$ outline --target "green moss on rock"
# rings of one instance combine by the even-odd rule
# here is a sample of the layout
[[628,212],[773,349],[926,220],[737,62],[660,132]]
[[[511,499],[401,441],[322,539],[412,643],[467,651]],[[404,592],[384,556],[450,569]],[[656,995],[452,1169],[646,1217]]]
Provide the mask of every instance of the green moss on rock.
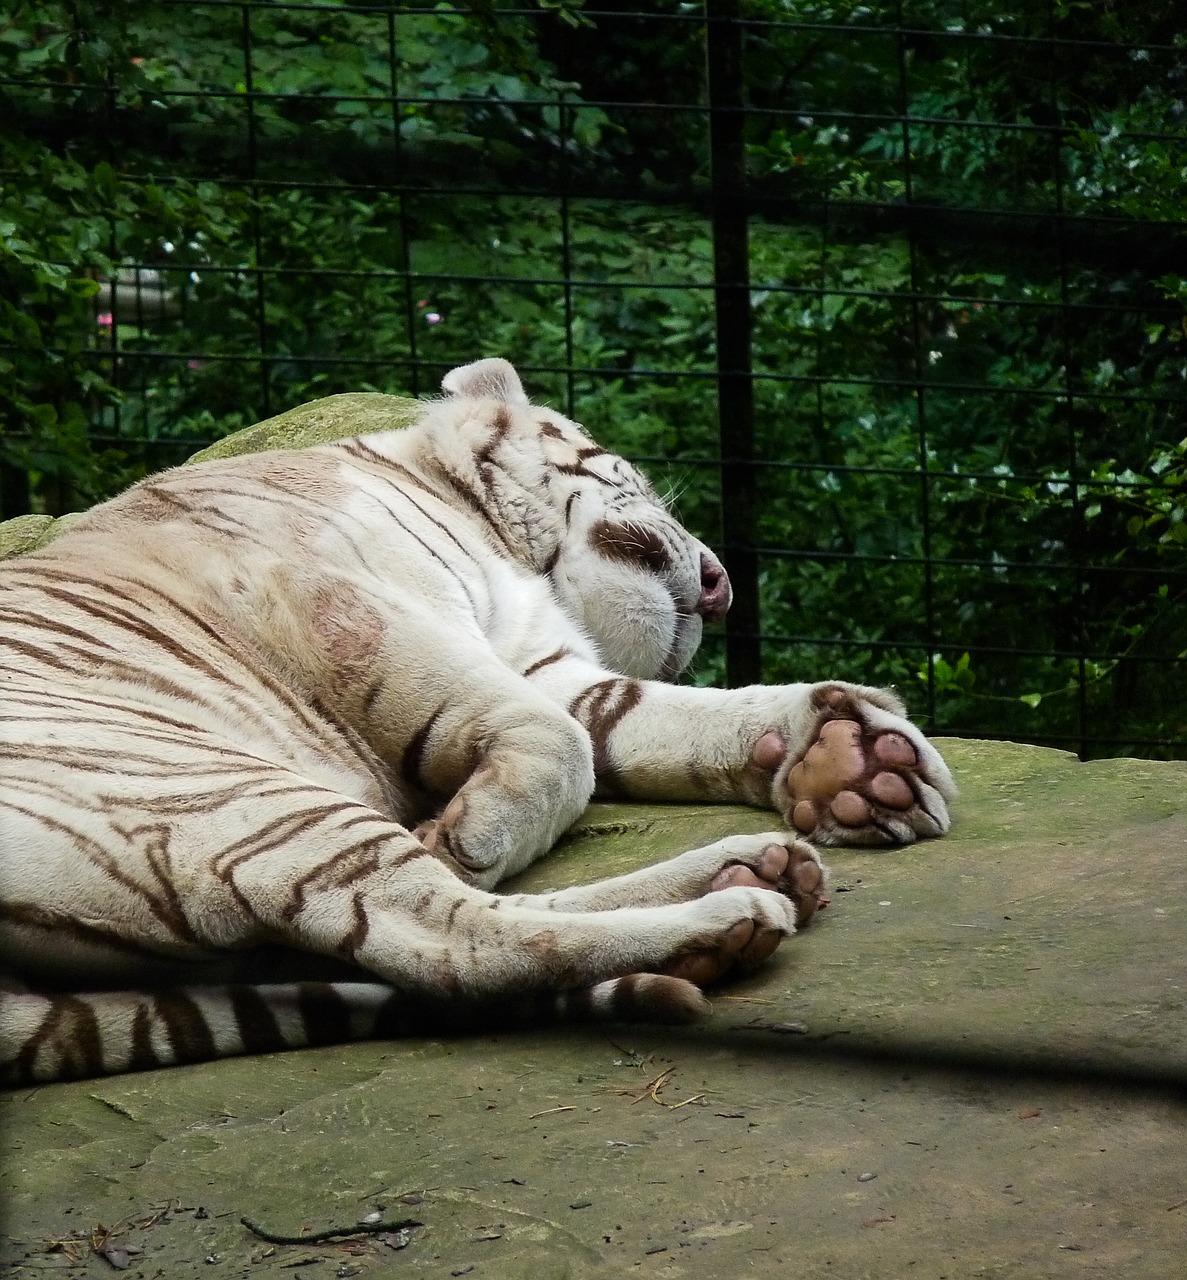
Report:
[[189,462],[195,463],[284,448],[304,448],[356,435],[403,429],[415,421],[423,406],[416,400],[377,393],[343,393],[299,406],[228,436],[193,455]]
[[0,522],[0,560],[27,553],[46,545],[78,519],[82,513],[70,513],[56,519],[47,515],[32,514],[16,517],[8,521]]

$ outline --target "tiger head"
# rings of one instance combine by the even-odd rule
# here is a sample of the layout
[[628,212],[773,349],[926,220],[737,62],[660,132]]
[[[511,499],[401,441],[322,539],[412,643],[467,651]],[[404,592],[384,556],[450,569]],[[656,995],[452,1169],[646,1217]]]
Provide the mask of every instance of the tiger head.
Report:
[[450,371],[441,384],[450,399],[496,401],[483,443],[472,442],[483,490],[500,508],[503,525],[512,509],[526,561],[548,576],[557,601],[594,642],[605,666],[626,676],[672,680],[687,667],[700,643],[703,621],[723,618],[733,597],[727,574],[717,557],[678,523],[643,474],[623,458],[603,450],[574,423],[551,410],[529,403],[515,368],[503,359],[487,359]]

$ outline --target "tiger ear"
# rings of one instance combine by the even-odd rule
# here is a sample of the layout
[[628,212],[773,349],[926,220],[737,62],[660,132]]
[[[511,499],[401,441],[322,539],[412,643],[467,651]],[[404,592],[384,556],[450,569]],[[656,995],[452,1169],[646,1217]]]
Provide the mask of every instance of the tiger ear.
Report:
[[501,358],[487,358],[454,369],[445,375],[442,381],[442,389],[449,395],[471,398],[496,399],[512,405],[525,405],[529,403],[516,370],[509,362]]

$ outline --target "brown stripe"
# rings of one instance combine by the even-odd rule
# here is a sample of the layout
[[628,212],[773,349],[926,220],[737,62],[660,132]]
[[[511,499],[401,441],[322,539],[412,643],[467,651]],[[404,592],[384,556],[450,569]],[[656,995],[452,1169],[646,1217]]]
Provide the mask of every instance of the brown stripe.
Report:
[[[143,902],[156,919],[177,936],[192,937],[187,922],[170,900],[170,895],[154,894],[121,866],[122,859],[80,830],[43,813],[33,811],[10,801],[7,807],[28,817],[42,826],[73,841],[76,850],[87,857],[91,864],[120,885],[129,893]],[[56,916],[57,912],[50,912],[50,918]]]
[[379,849],[390,840],[389,834],[367,836],[327,858],[292,883],[288,901],[280,914],[285,921],[292,922],[303,910],[309,890],[337,891],[346,888],[360,880],[375,873],[379,867]]
[[260,989],[249,985],[235,985],[226,989],[238,1032],[245,1053],[273,1052],[288,1047],[271,1006]]
[[511,551],[504,529],[496,522],[489,509],[487,501],[480,495],[460,476],[448,469],[442,467],[442,476],[451,489],[478,515],[484,520],[501,544]]
[[[35,660],[53,669],[74,673],[77,669],[76,665],[66,662],[57,652],[0,634],[0,644],[12,652]],[[100,660],[97,655],[86,653],[71,646],[58,645],[58,648],[95,662]]]
[[364,945],[370,930],[370,918],[367,912],[363,895],[356,892],[352,898],[352,911],[354,923],[350,931],[344,938],[339,952],[348,960],[353,960]]
[[493,437],[486,447],[486,452],[488,456],[502,441],[510,431],[512,423],[509,410],[504,406],[500,405],[495,412],[493,421],[495,430]]
[[[125,630],[165,651],[170,657],[218,683],[228,681],[225,666],[210,663],[202,659],[175,636],[144,616],[137,606],[142,606],[142,601],[118,589],[112,584],[106,584],[102,599],[93,599],[70,590],[52,587],[44,583],[39,586],[43,595],[111,626]],[[197,615],[179,605],[174,599],[150,588],[149,584],[136,582],[136,588],[144,587],[146,594],[155,594],[222,648],[233,654],[234,650],[217,631]],[[113,600],[122,600],[131,607],[119,608]]]
[[[476,614],[480,612],[473,593],[467,580],[431,543],[426,541],[414,530],[386,502],[382,504],[390,519],[410,537],[418,543],[426,553],[452,575]],[[472,562],[472,558],[469,551],[457,541],[442,522],[417,507],[417,510],[439,530],[449,535],[458,547],[462,555]]]
[[435,499],[440,500],[440,495],[436,493],[426,480],[404,464],[377,451],[358,438],[338,442],[338,447],[358,460],[396,473],[404,481],[414,486]]
[[445,708],[443,702],[412,736],[402,754],[400,777],[422,791],[427,789],[423,777],[423,768],[427,741]]
[[[205,780],[211,789],[200,794],[181,792],[170,795],[157,794],[152,803],[155,814],[208,812],[217,806],[239,798],[259,796],[260,784],[276,776],[277,768],[212,744],[199,744],[197,751],[214,759],[191,759],[188,763],[170,762],[160,753],[151,758],[129,751],[84,749],[66,744],[25,749],[0,747],[0,758],[21,762],[41,761],[75,773],[109,776],[116,765],[127,775],[134,764],[138,778],[157,780]],[[153,734],[138,734],[123,726],[115,727],[120,734],[164,742],[194,753],[195,744]],[[30,772],[26,779],[32,789],[35,779],[37,792],[52,787],[45,774]],[[267,798],[308,792],[311,785],[266,791]],[[55,790],[76,802],[78,794],[64,778]],[[38,811],[28,811],[34,821],[49,820]],[[129,838],[145,828],[135,828],[131,832],[120,830],[120,834]],[[15,786],[19,781],[15,776],[5,782]],[[63,720],[51,719],[49,723],[62,724]]]
[[493,431],[486,443],[474,453],[476,466],[489,496],[494,486],[493,473],[504,468],[493,457],[511,431],[512,421],[508,408],[501,404],[495,411],[492,422]]
[[[29,585],[41,589],[46,579],[57,580],[69,587],[92,586],[104,594],[137,606],[142,605],[144,597],[151,596],[215,641],[228,662],[234,662],[323,741],[328,741],[335,750],[339,745],[337,731],[327,735],[326,717],[316,715],[307,703],[261,665],[249,662],[247,654],[240,646],[230,645],[196,613],[183,606],[172,596],[147,582],[132,578],[125,579],[132,592],[118,590],[109,579],[96,579],[54,566],[38,563],[36,580]],[[166,693],[185,701],[200,701],[190,687],[169,680],[132,663],[118,664],[118,671],[114,659],[110,659],[110,675],[126,675],[132,684],[147,684],[156,691]],[[200,667],[212,671],[216,685],[228,685],[237,692],[241,686],[227,678],[226,670]]]
[[[283,814],[222,849],[212,861],[212,871],[223,883],[231,885],[234,873],[243,863],[283,845],[301,834],[340,812],[358,808],[357,803],[344,798],[337,803],[324,804],[311,808]],[[275,798],[275,793],[269,793],[269,798]]]
[[656,531],[634,522],[617,523],[604,519],[593,524],[589,537],[591,547],[605,557],[641,567],[657,574],[663,574],[672,568],[671,554],[663,539]]
[[131,1031],[131,1049],[127,1069],[131,1071],[143,1071],[162,1065],[153,1047],[151,1032],[151,1020],[147,1004],[139,1003],[136,1008]]
[[0,615],[6,622],[26,625],[32,627],[39,633],[48,633],[56,636],[63,635],[85,644],[96,645],[110,652],[114,647],[91,632],[71,626],[60,619],[20,609],[6,609]]
[[[170,506],[187,516],[195,509],[191,504],[169,490],[162,481],[146,481],[134,487],[134,492],[147,494],[158,501],[163,505]],[[143,511],[143,507],[140,503],[136,505]]]
[[637,1003],[636,991],[642,975],[638,974],[630,974],[617,979],[612,990],[611,1006],[615,1015],[624,1019],[629,1019],[631,1015],[637,1011]]
[[626,678],[613,678],[595,684],[578,695],[570,704],[569,711],[590,733],[593,746],[595,775],[601,791],[624,795],[628,793],[614,760],[610,739],[620,721],[642,701],[643,685],[638,681]]
[[102,1074],[104,1069],[100,1028],[95,1012],[85,1000],[68,996],[51,999],[49,1008],[37,1031],[26,1040],[14,1063],[15,1074],[21,1082],[47,1078],[47,1073],[39,1068],[38,1059],[43,1048],[49,1047],[55,1058],[52,1078],[66,1080]]
[[301,983],[298,992],[298,1005],[305,1031],[306,1043],[311,1046],[347,1043],[354,1038],[351,1029],[349,1005],[329,983]]
[[[369,462],[396,472],[403,480],[439,503],[445,500],[426,480],[404,465],[392,459],[386,458],[356,439],[348,442],[345,451],[365,462]],[[396,491],[424,518],[433,524],[465,554],[469,555],[469,551],[455,534],[449,525],[427,510],[411,493],[397,487]]]
[[528,678],[547,666],[572,656],[572,652],[564,647],[560,647],[556,651],[532,664],[523,672],[523,677]]
[[187,994],[179,989],[149,995],[153,1012],[163,1023],[172,1053],[172,1063],[179,1064],[207,1061],[218,1056],[212,1032],[201,1009]]
[[363,698],[361,705],[361,715],[365,718],[370,718],[373,713],[376,700],[386,687],[386,679],[377,677],[369,686]]
[[610,486],[616,486],[619,482],[615,479],[608,479],[589,470],[585,465],[587,461],[595,457],[606,456],[607,451],[591,443],[576,450],[577,462],[570,464],[556,463],[556,470],[565,474],[580,476]]

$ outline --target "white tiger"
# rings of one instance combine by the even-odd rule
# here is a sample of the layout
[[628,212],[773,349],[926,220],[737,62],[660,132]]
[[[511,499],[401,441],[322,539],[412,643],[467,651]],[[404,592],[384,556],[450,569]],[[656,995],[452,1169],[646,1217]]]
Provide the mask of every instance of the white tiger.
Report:
[[704,620],[724,616],[732,593],[720,561],[676,522],[638,471],[553,411],[530,404],[510,364],[491,358],[454,370],[409,429],[180,468],[150,478],[92,511],[50,546],[0,566],[0,692],[3,696],[0,957],[8,977],[0,1015],[0,1071],[8,1081],[65,1078],[449,1024],[552,1015],[685,1021],[706,1010],[700,987],[758,964],[825,900],[825,873],[813,848],[793,833],[734,837],[602,884],[542,895],[495,895],[494,886],[547,852],[596,792],[641,799],[741,801],[778,810],[796,831],[829,842],[902,843],[948,830],[948,769],[888,693],[839,683],[716,690],[669,685],[695,654]]

